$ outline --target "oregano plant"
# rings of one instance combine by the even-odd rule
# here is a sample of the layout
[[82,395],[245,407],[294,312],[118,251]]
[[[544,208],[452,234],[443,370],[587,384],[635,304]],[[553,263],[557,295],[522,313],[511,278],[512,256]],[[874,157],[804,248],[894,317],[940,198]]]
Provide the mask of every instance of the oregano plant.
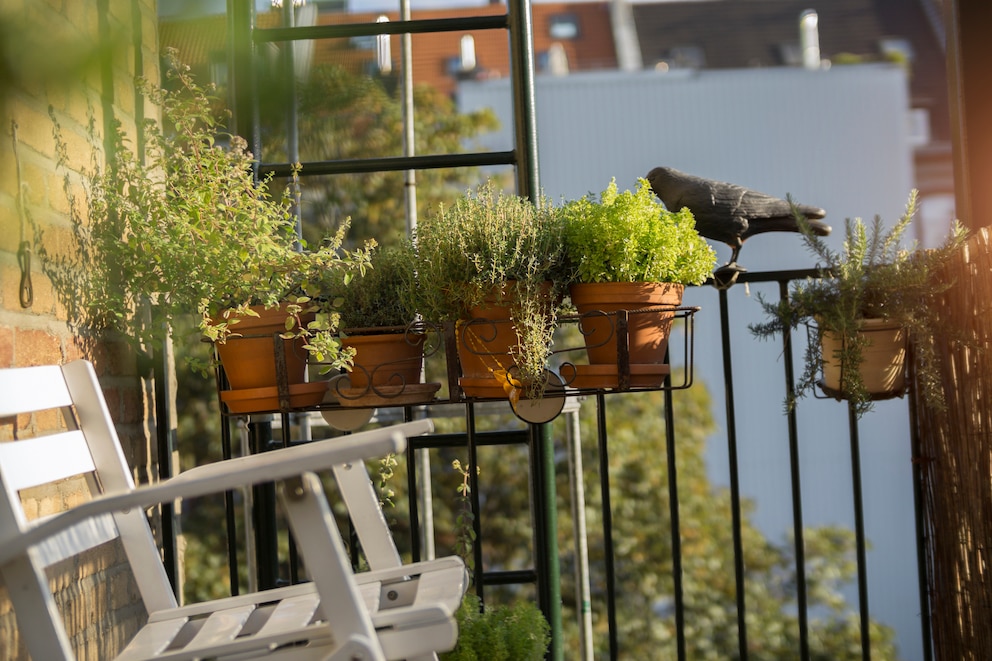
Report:
[[[141,348],[159,343],[162,327],[179,315],[197,315],[202,336],[219,343],[237,331],[238,319],[257,314],[250,307],[289,304],[286,337],[303,337],[310,353],[332,370],[349,364],[335,335],[339,315],[333,298],[324,297],[318,283],[329,272],[362,272],[367,268],[369,245],[350,252],[342,248],[347,224],[312,249],[297,239],[294,185],[276,193],[272,177],[256,178],[256,162],[244,139],[224,130],[225,114],[210,89],[200,87],[172,50],[166,56],[165,87],[138,80],[139,89],[161,113],[161,120],[149,119],[138,127],[140,141],[129,135],[119,122],[111,122],[107,155],[94,151],[89,169],[81,175],[69,170],[69,150],[57,114],[51,109],[58,162],[65,172],[64,187],[71,209],[74,250],[42,255],[60,298],[77,302],[70,310],[75,323],[98,331],[118,331]],[[88,125],[92,143],[98,143],[94,120]]]

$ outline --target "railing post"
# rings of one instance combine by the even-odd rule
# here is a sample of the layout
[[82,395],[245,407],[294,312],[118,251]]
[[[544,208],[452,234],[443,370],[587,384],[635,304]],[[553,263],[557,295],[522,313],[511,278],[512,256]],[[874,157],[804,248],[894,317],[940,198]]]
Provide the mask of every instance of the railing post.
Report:
[[[799,630],[800,658],[807,661],[810,657],[808,626],[808,602],[805,551],[805,536],[800,473],[797,416],[793,406],[787,413],[789,444],[793,515],[794,552],[795,556],[797,613]],[[792,332],[788,328],[783,331],[783,350],[786,392],[793,393],[795,386],[792,358]],[[781,301],[788,301],[788,282],[780,279],[779,284]]]
[[[684,661],[687,657],[685,634],[685,612],[683,582],[680,511],[677,478],[676,445],[672,391],[669,387],[664,390],[666,437],[666,454],[667,460],[671,538],[672,550],[672,569],[676,632],[676,644],[677,660]],[[671,373],[665,379],[666,387],[671,385]]]
[[863,498],[861,474],[860,447],[857,413],[853,404],[848,403],[852,474],[852,484],[854,504],[856,543],[857,575],[861,635],[862,657],[863,661],[871,661],[870,621],[868,599],[866,544],[864,525]]
[[743,547],[741,525],[741,508],[733,381],[727,289],[720,289],[719,301],[726,401],[730,487],[736,595],[737,605],[738,641],[740,658],[744,661],[748,658],[746,612]]
[[535,464],[531,471],[535,481],[532,499],[536,541],[535,548],[538,571],[538,587],[542,610],[551,628],[551,640],[546,659],[557,661],[563,660],[562,617],[560,579],[560,565],[557,540],[557,501],[554,450],[554,443],[549,424],[530,425],[533,460]]
[[607,445],[608,437],[606,419],[605,396],[601,393],[596,393],[597,417],[597,435],[599,454],[599,465],[602,506],[602,520],[604,540],[604,555],[610,659],[618,659],[618,645],[615,585],[616,583],[614,557],[615,552],[612,535],[613,526],[610,494],[609,461]]
[[517,193],[534,201],[540,193],[537,141],[536,110],[534,86],[534,54],[531,0],[513,0],[508,4],[511,53],[511,77],[514,93],[515,148],[517,172]]

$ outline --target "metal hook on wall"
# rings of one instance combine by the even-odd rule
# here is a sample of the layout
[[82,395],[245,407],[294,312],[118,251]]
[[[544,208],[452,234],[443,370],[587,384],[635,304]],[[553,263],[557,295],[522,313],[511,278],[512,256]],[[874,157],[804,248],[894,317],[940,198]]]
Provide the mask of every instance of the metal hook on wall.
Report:
[[31,279],[31,243],[25,240],[21,242],[18,252],[18,261],[21,272],[19,290],[19,300],[22,308],[28,308],[32,306],[33,302],[33,287]]

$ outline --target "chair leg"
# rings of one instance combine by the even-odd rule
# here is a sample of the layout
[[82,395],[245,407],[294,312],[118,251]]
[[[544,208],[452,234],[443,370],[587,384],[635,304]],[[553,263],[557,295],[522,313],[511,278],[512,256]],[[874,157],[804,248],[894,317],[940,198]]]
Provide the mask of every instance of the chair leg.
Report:
[[[73,649],[65,629],[61,626],[62,616],[60,612],[54,609],[54,602],[41,599],[40,595],[47,593],[49,589],[48,579],[44,572],[34,567],[26,558],[22,557],[8,563],[0,572],[0,585],[4,585],[18,615],[20,633],[28,647],[36,657],[42,654],[48,659],[73,659]],[[49,618],[38,617],[33,621],[26,620],[26,613],[47,613]]]
[[[347,554],[335,521],[324,496],[322,486],[316,475],[308,473],[301,476],[281,481],[278,492],[295,538],[309,567],[321,601],[321,606],[336,640],[342,645],[329,659],[354,659],[385,661],[373,624],[354,580]],[[343,653],[350,648],[352,656]]]

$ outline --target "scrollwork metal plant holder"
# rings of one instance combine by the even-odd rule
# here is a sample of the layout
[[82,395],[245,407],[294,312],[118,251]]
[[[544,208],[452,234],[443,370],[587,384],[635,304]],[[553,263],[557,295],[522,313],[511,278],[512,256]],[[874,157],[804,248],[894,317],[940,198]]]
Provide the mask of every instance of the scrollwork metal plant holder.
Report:
[[[563,317],[561,323],[575,323],[587,344],[580,347],[568,347],[555,350],[552,355],[561,356],[586,352],[590,349],[606,346],[616,340],[616,362],[602,370],[611,378],[608,386],[588,386],[589,380],[581,378],[580,372],[589,367],[585,364],[567,360],[558,361],[558,370],[564,385],[569,391],[584,394],[599,392],[624,392],[634,390],[685,390],[693,384],[694,340],[694,315],[701,308],[692,306],[682,307],[659,306],[635,310],[614,312],[593,311],[578,315]],[[631,316],[653,314],[667,311],[673,315],[666,323],[670,326],[668,341],[663,361],[646,365],[632,364],[630,360],[629,330]],[[588,340],[589,331],[583,329],[583,320],[595,319],[607,322],[609,331],[600,341],[590,344]],[[681,357],[679,362],[683,367],[680,381],[673,383],[671,377],[672,339],[677,335],[682,336],[675,355]],[[681,333],[674,332],[678,326],[684,327]]]
[[[398,406],[429,401],[440,388],[441,383],[422,383],[421,378],[423,360],[440,350],[442,336],[437,325],[422,320],[418,320],[405,327],[374,329],[380,332],[393,335],[402,334],[406,343],[413,351],[411,356],[374,364],[372,370],[357,362],[351,369],[332,382],[330,389],[331,396],[342,406]],[[348,329],[355,333],[372,329]]]
[[[593,318],[608,320],[609,333],[592,346],[606,345],[617,338],[615,382],[605,387],[589,387],[575,378],[583,363],[577,356],[586,354],[588,345],[552,347],[542,396],[529,399],[522,396],[520,371],[510,354],[471,348],[473,354],[489,359],[502,381],[496,381],[499,392],[490,397],[468,397],[458,384],[462,375],[458,349],[459,334],[454,322],[434,322],[419,320],[407,326],[389,329],[406,337],[423,337],[422,353],[417,360],[437,355],[443,349],[449,386],[447,398],[436,398],[441,384],[415,383],[400,373],[406,361],[381,363],[370,370],[356,365],[355,372],[338,374],[329,381],[328,393],[323,403],[309,408],[319,410],[329,424],[339,429],[356,429],[369,421],[375,408],[416,404],[508,400],[514,413],[523,420],[533,423],[548,422],[559,414],[567,397],[599,393],[657,390],[682,390],[693,385],[694,339],[694,316],[699,307],[663,307],[618,312],[588,312],[582,315],[567,315],[559,318],[559,326],[575,324],[583,334],[581,320]],[[632,316],[671,311],[671,330],[664,362],[650,364],[649,380],[638,365],[631,365],[628,332]],[[505,320],[480,319],[467,322],[480,339],[495,337],[497,324]],[[682,369],[673,373],[681,375],[675,383],[672,379],[672,356]]]

